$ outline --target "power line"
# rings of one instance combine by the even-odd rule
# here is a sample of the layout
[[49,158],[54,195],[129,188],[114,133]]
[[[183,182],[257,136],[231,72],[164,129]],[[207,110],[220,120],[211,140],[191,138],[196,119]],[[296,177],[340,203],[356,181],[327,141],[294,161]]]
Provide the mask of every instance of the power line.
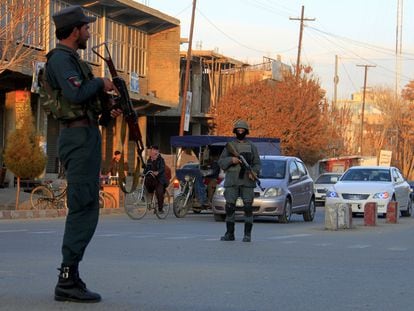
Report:
[[[250,50],[264,54],[268,53],[270,51],[265,51],[256,49],[249,46],[235,39],[226,33],[212,22],[199,8],[197,8],[197,12],[212,26],[218,31],[222,34],[227,38],[240,46]],[[297,47],[292,47],[286,50],[274,51],[275,54],[280,53],[285,53],[292,50],[296,48]]]

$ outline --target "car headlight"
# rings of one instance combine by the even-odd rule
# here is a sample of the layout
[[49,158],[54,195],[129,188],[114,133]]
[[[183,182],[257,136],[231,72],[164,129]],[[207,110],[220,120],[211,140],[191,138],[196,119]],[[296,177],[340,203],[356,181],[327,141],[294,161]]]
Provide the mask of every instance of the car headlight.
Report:
[[225,188],[221,186],[220,186],[216,188],[215,194],[219,196],[223,196],[224,194],[224,192]]
[[378,199],[388,199],[390,196],[389,192],[378,192],[380,193],[375,193],[373,197],[373,198]]
[[333,191],[327,191],[326,197],[329,198],[327,197],[332,198],[339,198],[339,196],[337,192]]
[[264,197],[276,197],[282,195],[283,191],[282,188],[270,187],[271,188],[267,188],[264,193]]

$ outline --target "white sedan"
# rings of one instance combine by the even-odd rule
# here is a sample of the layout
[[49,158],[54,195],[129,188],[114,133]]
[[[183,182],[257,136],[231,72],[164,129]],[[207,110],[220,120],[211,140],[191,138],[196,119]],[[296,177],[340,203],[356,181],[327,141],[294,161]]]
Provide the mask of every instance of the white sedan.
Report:
[[398,207],[402,216],[410,216],[412,212],[412,203],[410,199],[410,187],[397,168],[393,167],[371,166],[353,166],[344,173],[338,182],[329,189],[326,196],[326,204],[330,205],[338,203],[346,203],[351,204],[353,214],[358,213],[364,213],[364,207],[367,202],[373,202],[377,203],[378,213],[385,215],[387,210],[387,206],[390,201],[394,201],[398,202]]

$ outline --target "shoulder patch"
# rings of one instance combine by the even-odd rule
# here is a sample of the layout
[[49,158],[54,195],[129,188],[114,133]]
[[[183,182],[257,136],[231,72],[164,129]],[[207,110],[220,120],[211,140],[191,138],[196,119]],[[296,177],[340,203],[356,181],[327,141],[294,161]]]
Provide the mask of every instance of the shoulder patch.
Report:
[[72,85],[77,88],[81,87],[82,81],[79,77],[80,76],[71,76],[73,77],[69,77],[68,80],[71,84]]

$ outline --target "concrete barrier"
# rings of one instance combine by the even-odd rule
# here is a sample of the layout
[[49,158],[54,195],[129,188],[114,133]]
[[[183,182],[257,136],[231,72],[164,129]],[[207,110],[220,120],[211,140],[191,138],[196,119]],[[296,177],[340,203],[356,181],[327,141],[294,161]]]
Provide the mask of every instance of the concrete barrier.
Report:
[[377,218],[377,203],[373,202],[367,202],[364,207],[364,225],[367,226],[376,226]]
[[388,223],[392,223],[396,224],[398,222],[399,214],[398,206],[398,202],[394,201],[392,201],[388,203],[387,207],[386,222]]
[[338,203],[339,204],[325,205],[325,229],[329,230],[348,229],[352,229],[352,209],[350,204]]

